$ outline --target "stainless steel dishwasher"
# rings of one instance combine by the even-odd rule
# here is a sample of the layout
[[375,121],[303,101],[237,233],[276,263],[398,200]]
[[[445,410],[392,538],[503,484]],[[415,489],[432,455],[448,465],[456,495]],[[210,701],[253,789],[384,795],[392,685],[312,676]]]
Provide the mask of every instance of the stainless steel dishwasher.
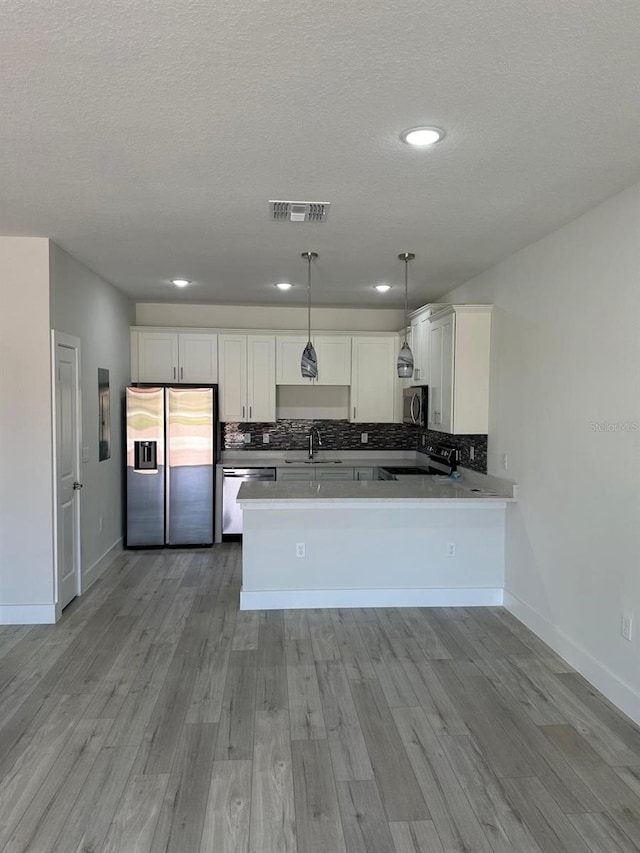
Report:
[[222,534],[242,534],[242,512],[237,503],[237,495],[242,482],[271,481],[276,481],[276,468],[223,468],[223,503]]

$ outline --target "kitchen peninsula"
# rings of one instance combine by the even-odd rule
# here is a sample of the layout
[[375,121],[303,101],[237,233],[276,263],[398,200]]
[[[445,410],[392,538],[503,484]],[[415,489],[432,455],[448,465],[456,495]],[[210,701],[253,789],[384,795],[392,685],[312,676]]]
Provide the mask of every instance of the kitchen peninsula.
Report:
[[503,604],[505,519],[509,504],[515,500],[516,488],[512,484],[468,472],[459,483],[420,476],[400,481],[263,482],[243,484],[237,497],[244,515],[242,609],[408,606],[463,606]]

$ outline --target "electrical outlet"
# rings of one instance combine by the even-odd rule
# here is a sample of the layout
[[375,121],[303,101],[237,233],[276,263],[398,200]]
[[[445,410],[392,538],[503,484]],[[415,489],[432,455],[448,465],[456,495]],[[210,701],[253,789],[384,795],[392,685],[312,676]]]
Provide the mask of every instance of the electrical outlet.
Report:
[[505,452],[504,454],[503,452],[501,462],[502,460],[502,469],[506,471],[507,469],[508,471],[508,456]]
[[421,440],[421,443],[423,447],[426,445],[426,437],[423,433]]
[[306,550],[305,543],[297,543],[295,547],[296,547],[296,557],[301,558],[307,557],[306,556]]
[[628,641],[632,641],[633,629],[633,618],[631,614],[626,612],[622,614],[621,627],[621,633],[622,637]]
[[367,444],[368,442],[368,433],[366,432],[362,432],[361,435],[361,443],[363,444]]
[[447,543],[447,556],[450,557],[455,557],[456,555],[456,544],[454,543]]
[[242,439],[245,445],[246,444],[250,444],[251,442],[251,433],[243,433]]
[[475,449],[474,445],[470,445],[469,450],[469,458],[470,462],[475,460]]
[[268,433],[263,433],[262,438],[263,444],[269,444],[270,440],[270,434]]

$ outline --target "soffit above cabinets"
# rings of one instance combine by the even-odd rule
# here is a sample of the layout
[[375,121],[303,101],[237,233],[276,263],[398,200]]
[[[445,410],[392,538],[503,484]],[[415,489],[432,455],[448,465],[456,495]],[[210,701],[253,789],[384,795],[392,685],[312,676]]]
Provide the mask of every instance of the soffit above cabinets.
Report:
[[[306,270],[299,253],[312,249],[321,255],[314,271],[314,305],[402,307],[402,269],[396,256],[406,250],[417,254],[411,269],[410,308],[429,302],[640,178],[640,113],[638,106],[640,4],[635,0],[612,3],[515,3],[505,0],[406,3],[401,0],[354,0],[348,4],[271,2],[132,4],[127,0],[85,5],[66,0],[50,4],[13,0],[0,32],[5,110],[1,125],[0,234],[46,235],[135,300],[286,305],[304,305]],[[269,220],[268,199],[319,199],[332,202],[327,222],[282,223]],[[415,150],[399,141],[402,130],[424,123],[445,129],[445,139],[429,150]],[[168,281],[178,276],[194,282],[179,292]],[[285,295],[272,285],[283,280],[295,284]],[[393,288],[381,297],[372,287],[388,282]]]

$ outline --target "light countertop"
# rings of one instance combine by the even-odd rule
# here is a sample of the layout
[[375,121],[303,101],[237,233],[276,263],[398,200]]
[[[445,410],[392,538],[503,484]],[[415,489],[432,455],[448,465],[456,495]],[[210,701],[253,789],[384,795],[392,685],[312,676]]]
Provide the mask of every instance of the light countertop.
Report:
[[[517,499],[506,489],[484,488],[474,482],[437,482],[430,476],[414,476],[400,481],[355,481],[279,482],[275,481],[242,483],[237,500],[240,505],[247,508],[273,505],[318,503],[391,502],[415,502],[427,504],[438,502],[455,503],[467,506],[486,506],[490,504],[502,506]],[[472,491],[475,487],[481,491]]]

